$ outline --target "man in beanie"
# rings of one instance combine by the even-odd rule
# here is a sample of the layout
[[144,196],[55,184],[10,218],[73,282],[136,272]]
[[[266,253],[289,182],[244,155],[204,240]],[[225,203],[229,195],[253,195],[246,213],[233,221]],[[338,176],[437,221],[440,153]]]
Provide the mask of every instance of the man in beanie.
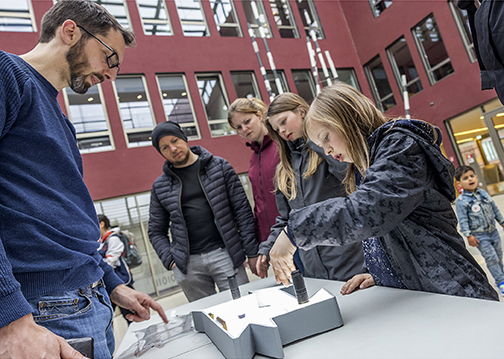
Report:
[[[243,264],[247,255],[250,268],[256,275],[257,245],[253,216],[251,208],[239,178],[231,166],[225,159],[215,156],[200,146],[189,146],[185,135],[178,124],[168,121],[157,125],[152,132],[152,144],[166,160],[163,169],[163,173],[154,183],[151,192],[149,228],[149,238],[164,266],[169,270],[173,270],[177,282],[181,287],[190,302],[216,293],[215,284],[221,291],[229,289],[228,278],[235,275],[239,285],[249,282]],[[170,230],[171,238],[167,235]]]

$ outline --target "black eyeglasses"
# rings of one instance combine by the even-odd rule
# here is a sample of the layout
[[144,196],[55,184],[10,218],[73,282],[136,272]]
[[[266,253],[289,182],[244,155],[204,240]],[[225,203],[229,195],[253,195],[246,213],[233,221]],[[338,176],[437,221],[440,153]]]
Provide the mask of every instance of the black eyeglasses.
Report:
[[79,28],[83,30],[98,41],[103,45],[109,50],[113,53],[112,54],[106,57],[109,68],[117,68],[117,72],[118,74],[120,69],[119,66],[120,64],[118,54],[112,48],[90,32],[83,27],[79,25],[77,25]]

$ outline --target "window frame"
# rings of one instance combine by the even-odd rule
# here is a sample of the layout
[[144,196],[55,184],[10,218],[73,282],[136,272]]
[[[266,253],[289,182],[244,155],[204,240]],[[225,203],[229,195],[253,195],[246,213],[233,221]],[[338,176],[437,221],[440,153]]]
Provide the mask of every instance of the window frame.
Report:
[[417,73],[417,77],[407,82],[406,87],[409,88],[409,86],[416,84],[414,83],[419,83],[421,88],[418,92],[412,93],[408,92],[411,97],[418,93],[423,91],[423,87],[421,83],[420,77],[418,76],[418,72],[414,63],[408,44],[404,36],[402,36],[388,46],[386,49],[387,56],[393,72],[400,92],[403,93],[403,88],[401,74],[394,55],[391,50],[392,47],[403,39],[410,55],[411,60],[414,65]]
[[[116,81],[112,82],[115,97],[120,120],[123,130],[126,144],[128,148],[134,148],[145,147],[151,145],[151,143],[140,144],[131,146],[128,135],[130,134],[139,133],[150,131],[157,125],[156,118],[153,108],[151,99],[145,76],[144,74],[122,74],[117,77]],[[153,123],[151,127],[144,127],[136,129],[127,129],[124,125],[124,121],[120,105],[121,103],[119,100],[119,95],[116,84],[117,79],[132,78],[137,78],[139,77],[141,78],[147,100],[152,118]]]
[[[106,105],[101,84],[97,84],[96,87],[98,90],[98,94],[103,110],[107,126],[107,130],[103,131],[86,132],[82,133],[76,133],[77,144],[80,139],[84,139],[96,137],[101,137],[108,136],[110,143],[110,148],[104,148],[96,147],[96,149],[79,149],[80,153],[83,154],[101,152],[113,151],[116,149],[114,140],[111,129],[109,116]],[[70,101],[65,87],[62,92],[66,110],[67,114],[67,117],[74,126],[75,127],[74,121],[72,119],[70,108]]]
[[[286,7],[288,12],[290,25],[280,25],[277,21],[276,17],[280,17],[280,15],[275,15],[272,4],[275,4],[275,7],[280,11],[276,5],[278,0],[269,0],[269,4],[272,12],[273,17],[281,38],[285,38],[286,39],[290,38],[299,39],[300,37],[296,22],[293,13],[292,8],[288,0],[279,0],[284,3],[282,5]],[[293,37],[282,37],[280,30],[291,30],[293,34]]]
[[216,17],[214,7],[218,2],[221,2],[218,0],[209,0],[212,11],[213,18],[220,36],[222,36],[219,27],[222,28],[235,28],[237,31],[237,36],[231,36],[234,37],[243,37],[243,33],[241,28],[239,19],[237,14],[235,5],[233,0],[228,0],[230,5],[231,5],[231,11],[234,21],[233,23],[219,23],[216,21]]
[[470,62],[473,63],[477,61],[477,58],[475,52],[474,42],[470,40],[463,24],[463,21],[460,14],[460,10],[454,2],[454,0],[449,0],[449,6],[451,10],[461,38],[464,45],[466,49]]
[[[140,5],[139,0],[135,0],[136,6],[137,4],[138,13],[142,23],[142,27],[144,35],[149,36],[174,36],[171,20],[166,3],[166,0],[162,0],[164,8],[166,15],[167,19],[154,19],[146,18],[142,17],[141,11],[141,7],[152,7],[145,5]],[[169,32],[157,34],[148,33],[146,30],[146,25],[168,25]]]
[[[379,17],[382,13],[392,5],[393,1],[394,0],[368,0],[374,17],[375,18]],[[381,4],[382,3],[386,5],[387,1],[390,1],[390,5],[387,6],[377,14],[378,8],[377,10],[377,5]]]
[[107,5],[118,5],[118,3],[112,2],[111,4],[110,0],[94,0],[92,1],[104,7],[111,15],[115,17],[118,22],[124,27],[133,30],[132,24],[131,21],[131,17],[129,13],[129,11],[126,0],[118,0],[122,2],[124,10],[125,10],[125,15],[127,22],[128,26],[124,26],[124,24],[120,22],[122,18],[115,15],[107,7]]
[[162,91],[159,80],[159,76],[172,77],[176,77],[180,76],[184,84],[186,93],[187,93],[187,97],[193,118],[193,123],[186,122],[188,123],[178,123],[181,128],[188,127],[196,127],[197,136],[188,136],[188,140],[197,140],[201,139],[201,133],[199,125],[195,111],[191,95],[189,89],[186,76],[184,73],[156,73],[156,81],[159,93],[160,98],[162,103],[164,118],[167,122],[169,120],[165,110],[165,107],[163,101],[163,96]]
[[255,94],[254,97],[262,100],[262,96],[258,85],[257,79],[253,70],[243,70],[239,71],[230,71],[231,77],[237,98],[240,97],[237,92],[237,91],[234,79],[233,80],[233,75],[238,74],[250,74],[252,81],[252,86],[254,90]]
[[300,5],[302,2],[306,1],[310,10],[310,14],[312,22],[316,22],[318,26],[314,30],[316,34],[318,40],[322,40],[326,38],[323,29],[318,12],[315,5],[314,0],[297,0],[296,3],[302,20],[302,24],[304,29],[307,36],[311,37],[308,24],[305,26],[306,19],[304,14],[301,10]]
[[[206,18],[206,15],[204,10],[203,5],[201,0],[196,0],[192,1],[194,2],[198,1],[200,10],[202,15],[202,20],[183,20],[181,16],[180,15],[179,7],[177,3],[177,0],[174,0],[174,3],[177,9],[177,14],[182,30],[184,36],[189,37],[206,37],[210,36],[210,30],[209,32],[208,22]],[[204,25],[205,29],[205,35],[201,36],[187,35],[185,30],[184,29],[184,25]],[[186,1],[184,0],[179,0],[182,1]]]
[[[227,118],[219,119],[214,119],[210,120],[206,108],[207,106],[200,91],[199,84],[198,87],[198,94],[200,98],[203,108],[207,122],[211,137],[215,138],[228,136],[236,134],[236,133],[229,124]],[[230,103],[228,95],[223,78],[222,74],[219,72],[204,72],[200,73],[195,73],[196,84],[200,81],[200,77],[217,77],[218,79],[220,88],[222,93],[223,99],[227,108],[225,111],[229,110]],[[229,133],[221,135],[213,135],[211,125],[215,125],[224,124],[229,126]]]
[[[449,74],[438,80],[435,79],[433,73],[444,66],[449,63],[451,64],[451,59],[449,55],[443,40],[433,13],[431,13],[424,18],[414,26],[410,29],[415,42],[418,51],[422,60],[423,65],[428,77],[431,86],[437,83],[447,77],[451,75]],[[419,39],[417,35],[415,30],[420,24],[424,24],[431,16],[434,21],[436,26],[438,35],[442,42],[444,48],[446,52],[447,58],[435,65],[436,66],[431,67],[428,61],[428,56],[422,43]],[[453,73],[454,73],[453,65],[452,64]]]
[[[268,18],[266,12],[263,2],[260,0],[253,0],[256,5],[258,12],[259,17],[261,17],[261,12],[263,14],[266,26],[264,27],[267,29],[267,33],[265,37],[266,39],[274,37],[271,30],[271,26]],[[263,38],[262,33],[259,28],[259,26],[256,21],[253,23],[248,22],[248,18],[247,22],[254,34],[256,38]],[[246,16],[247,17],[247,11],[245,7],[245,3],[250,4],[251,0],[241,0],[242,6]],[[253,12],[251,7],[249,4],[251,13],[253,17]]]
[[[387,76],[387,82],[390,89],[390,93],[386,95],[382,98],[378,90],[378,87],[375,80],[374,75],[369,65],[377,59],[379,59],[384,70],[386,76],[386,72],[384,67],[384,63],[382,60],[379,54],[370,60],[364,65],[364,70],[372,91],[375,102],[378,108],[383,112],[384,112],[398,105],[394,96],[393,91]],[[384,102],[390,98],[392,98],[395,104],[389,108],[384,108]]]
[[25,19],[29,19],[31,23],[32,31],[20,31],[4,30],[0,30],[0,33],[5,32],[23,32],[27,33],[32,32],[36,32],[38,31],[35,17],[32,4],[32,0],[26,0],[28,7],[28,13],[22,12],[10,12],[0,8],[0,18],[4,17],[7,18]]

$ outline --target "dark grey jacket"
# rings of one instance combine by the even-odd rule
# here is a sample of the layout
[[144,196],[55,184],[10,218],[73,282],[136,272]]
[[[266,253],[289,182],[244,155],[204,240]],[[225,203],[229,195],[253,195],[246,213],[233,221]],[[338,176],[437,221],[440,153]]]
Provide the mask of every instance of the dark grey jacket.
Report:
[[369,140],[370,156],[370,167],[366,172],[366,176],[357,191],[345,198],[336,198],[290,212],[289,228],[297,245],[302,248],[309,249],[321,244],[337,246],[360,241],[364,238],[379,237],[390,264],[407,289],[462,296],[497,300],[497,294],[490,285],[484,272],[465,247],[463,240],[457,231],[457,220],[450,202],[455,199],[453,180],[453,164],[441,154],[439,148],[441,133],[436,145],[433,145],[432,130],[418,121],[402,121],[406,126],[396,125],[389,129],[391,122],[379,128]]
[[[345,196],[345,190],[341,183],[345,175],[348,166],[325,156],[322,149],[310,142],[311,147],[325,160],[320,163],[315,174],[305,179],[302,175],[308,167],[309,155],[304,140],[300,138],[293,142],[286,142],[290,150],[291,160],[294,171],[299,174],[297,184],[298,194],[294,200],[289,201],[280,191],[276,191],[276,201],[280,215],[271,229],[271,233],[267,240],[260,245],[259,254],[267,255],[281,231],[287,224],[289,213],[292,209],[296,209],[334,197]],[[341,247],[327,246],[318,246],[308,250],[300,249],[299,254],[305,270],[305,276],[315,278],[338,280],[347,280],[356,274],[365,272],[363,261],[362,246],[360,242],[356,242]],[[329,167],[328,161],[333,161]]]
[[[256,237],[252,210],[239,178],[230,164],[224,159],[213,155],[203,147],[193,146],[190,150],[199,156],[200,162],[199,179],[208,201],[213,211],[216,223],[235,268],[243,264],[246,255],[251,258],[257,256],[258,244]],[[174,262],[183,273],[187,275],[187,268],[189,248],[189,241],[180,202],[181,194],[181,185],[180,180],[172,170],[172,166],[167,160],[162,168],[164,172],[154,183],[151,192],[149,227],[148,233],[151,243],[163,264],[168,270]],[[169,229],[171,234],[171,242],[168,234]]]

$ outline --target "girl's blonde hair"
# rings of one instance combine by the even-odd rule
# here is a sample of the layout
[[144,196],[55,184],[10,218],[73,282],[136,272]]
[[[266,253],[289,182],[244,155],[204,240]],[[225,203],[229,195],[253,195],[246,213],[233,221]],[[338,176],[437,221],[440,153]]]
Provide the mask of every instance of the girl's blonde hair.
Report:
[[[291,164],[292,159],[286,141],[274,130],[269,121],[269,117],[288,111],[299,113],[302,107],[306,113],[310,107],[303,98],[296,94],[292,93],[284,93],[275,97],[268,109],[265,122],[269,135],[277,144],[280,161],[275,175],[278,189],[284,194],[289,201],[295,199],[297,195],[297,185],[296,174]],[[317,153],[312,150],[308,146],[309,158],[308,168],[304,175],[305,178],[310,176],[314,173],[322,160]],[[305,142],[308,138],[303,135]]]
[[229,125],[233,128],[236,128],[232,122],[233,116],[237,113],[251,113],[256,114],[257,112],[261,113],[263,123],[267,112],[267,107],[263,101],[259,99],[255,98],[247,99],[249,98],[237,98],[231,105],[228,111],[228,117],[227,117]]
[[303,127],[305,133],[309,133],[313,126],[322,125],[335,132],[340,135],[345,144],[347,154],[351,157],[352,163],[349,167],[344,181],[347,193],[351,193],[356,190],[355,181],[355,170],[357,169],[364,179],[366,169],[369,168],[369,152],[367,139],[377,128],[389,121],[389,119],[379,111],[371,101],[354,88],[342,82],[338,81],[334,85],[324,88],[314,101],[311,106],[307,114]]

